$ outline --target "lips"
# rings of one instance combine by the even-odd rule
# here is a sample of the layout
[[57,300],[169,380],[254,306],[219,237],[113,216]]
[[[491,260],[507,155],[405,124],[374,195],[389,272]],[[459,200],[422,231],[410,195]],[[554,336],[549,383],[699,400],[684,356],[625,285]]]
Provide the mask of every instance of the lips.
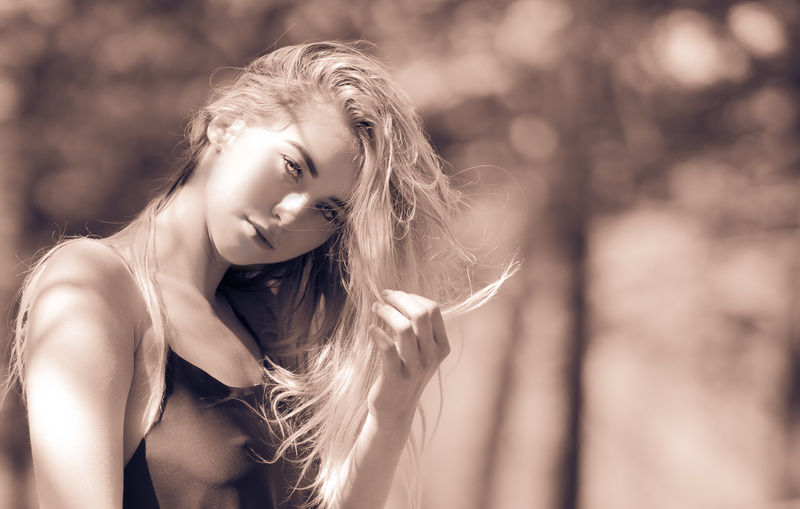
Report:
[[269,241],[267,237],[267,233],[262,229],[258,227],[248,220],[246,223],[247,227],[248,233],[253,239],[267,249],[273,250],[274,248],[273,244]]

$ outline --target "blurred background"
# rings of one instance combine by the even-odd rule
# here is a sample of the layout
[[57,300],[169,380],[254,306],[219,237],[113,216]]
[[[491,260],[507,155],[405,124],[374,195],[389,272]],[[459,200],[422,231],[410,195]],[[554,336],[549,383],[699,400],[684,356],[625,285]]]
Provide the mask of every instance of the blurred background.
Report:
[[[518,250],[524,268],[489,306],[451,325],[454,350],[443,369],[443,400],[434,386],[424,401],[438,427],[423,461],[425,509],[717,509],[800,509],[800,247],[798,110],[800,106],[800,5],[797,1],[507,0],[139,0],[131,3],[96,0],[0,0],[0,299],[8,315],[30,257],[62,234],[110,234],[139,211],[173,166],[187,116],[205,101],[211,87],[256,55],[287,44],[320,39],[369,39],[417,105],[434,143],[475,202],[462,227],[464,239],[500,262]],[[0,509],[36,508],[24,413],[12,395],[0,412]],[[395,495],[391,507],[404,507],[402,495]]]

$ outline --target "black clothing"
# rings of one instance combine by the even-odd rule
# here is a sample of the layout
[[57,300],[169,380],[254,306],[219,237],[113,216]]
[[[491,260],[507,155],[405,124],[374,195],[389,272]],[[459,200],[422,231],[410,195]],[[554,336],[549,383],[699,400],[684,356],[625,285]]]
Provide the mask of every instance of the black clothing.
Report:
[[294,507],[301,499],[301,492],[291,493],[296,480],[293,465],[283,460],[270,464],[257,460],[257,456],[270,460],[274,451],[262,420],[250,408],[263,395],[264,387],[260,385],[246,388],[230,387],[169,350],[166,374],[166,388],[161,417],[148,432],[124,470],[123,509],[247,509],[251,508],[270,509]]

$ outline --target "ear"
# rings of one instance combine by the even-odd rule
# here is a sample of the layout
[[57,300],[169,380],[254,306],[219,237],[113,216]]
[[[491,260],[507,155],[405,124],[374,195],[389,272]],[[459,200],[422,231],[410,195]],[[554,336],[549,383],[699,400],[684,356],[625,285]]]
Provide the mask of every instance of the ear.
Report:
[[232,141],[233,141],[244,126],[243,120],[237,120],[231,123],[227,120],[217,116],[209,124],[207,128],[207,135],[212,147],[215,151],[219,152]]

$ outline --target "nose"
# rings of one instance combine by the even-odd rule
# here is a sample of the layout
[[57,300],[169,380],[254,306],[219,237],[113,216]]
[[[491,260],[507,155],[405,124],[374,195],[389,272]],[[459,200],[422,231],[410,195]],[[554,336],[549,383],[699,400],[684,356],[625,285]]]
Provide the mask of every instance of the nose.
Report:
[[281,226],[286,227],[296,226],[303,217],[308,208],[309,200],[307,194],[291,193],[285,196],[275,207],[273,211],[274,215],[279,218]]

